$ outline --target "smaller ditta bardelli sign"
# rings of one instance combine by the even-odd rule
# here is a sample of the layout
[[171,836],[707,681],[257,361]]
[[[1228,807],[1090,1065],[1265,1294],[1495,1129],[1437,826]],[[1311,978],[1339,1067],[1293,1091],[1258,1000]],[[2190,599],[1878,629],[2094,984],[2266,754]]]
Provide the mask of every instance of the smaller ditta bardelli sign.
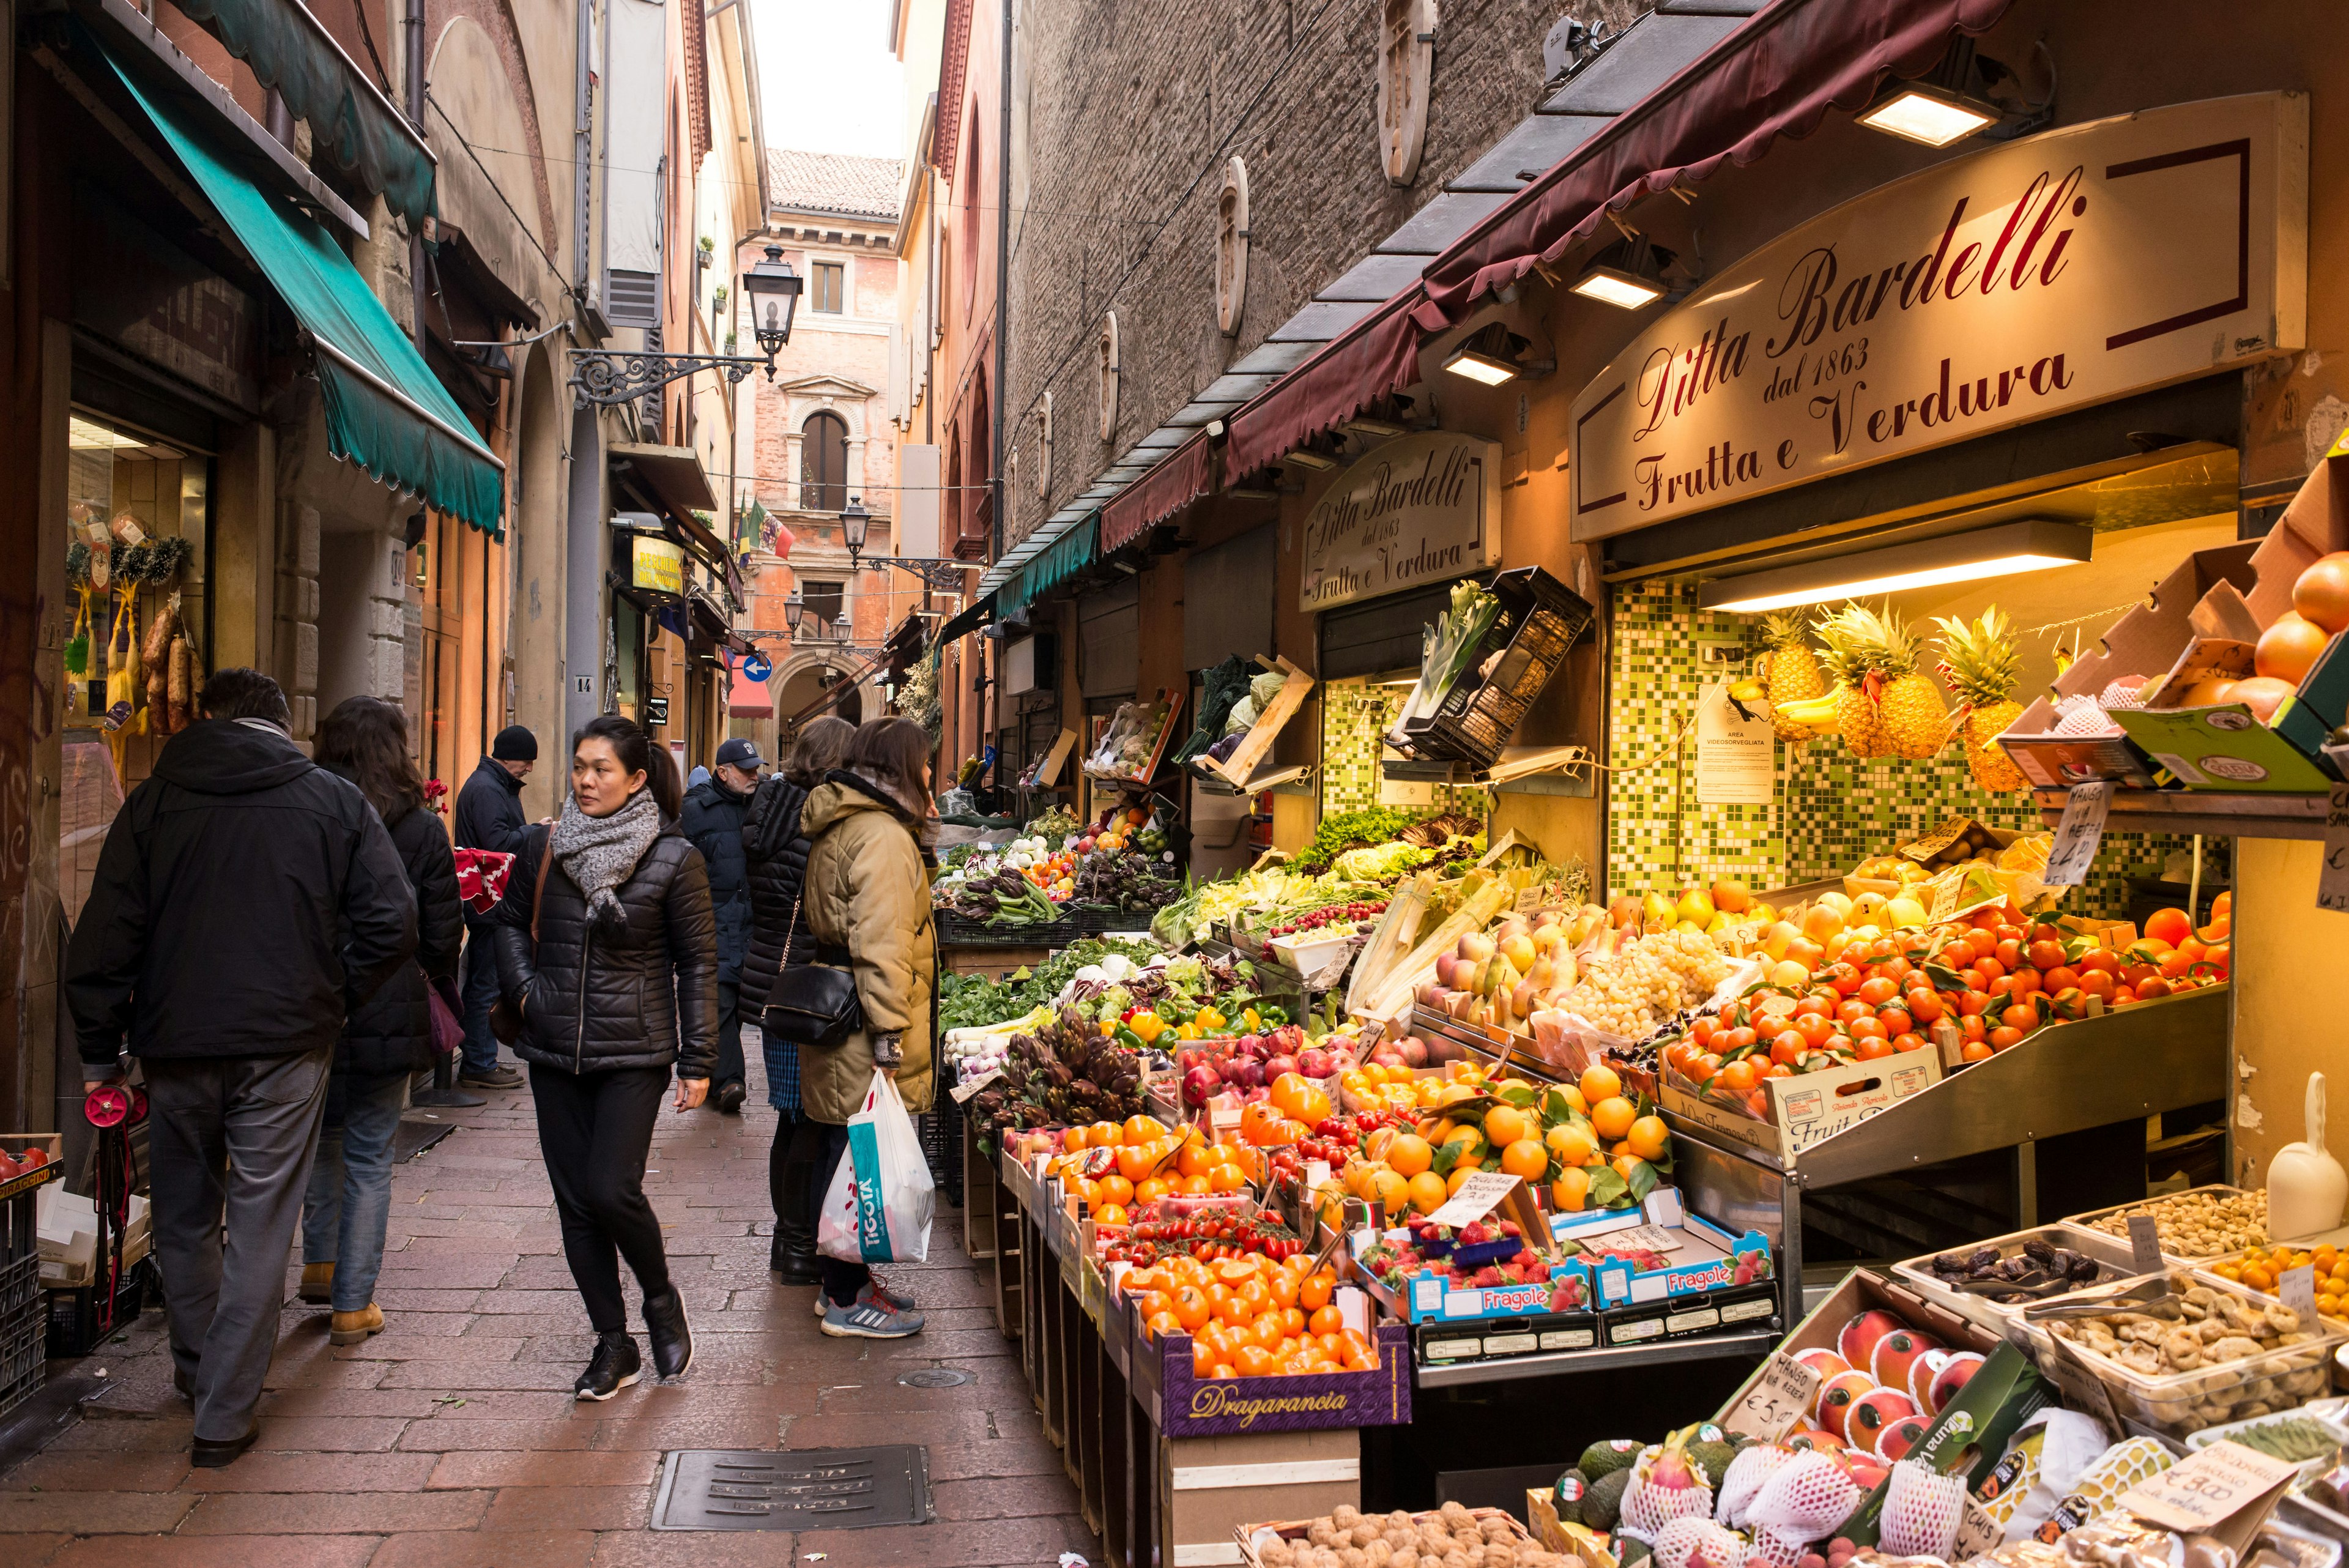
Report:
[[672,541],[638,535],[631,540],[632,586],[641,590],[681,598],[684,591],[683,547]]
[[1305,525],[1301,607],[1309,613],[1482,570],[1498,563],[1500,445],[1461,432],[1428,431],[1401,437],[1369,450],[1335,481],[1309,514]]

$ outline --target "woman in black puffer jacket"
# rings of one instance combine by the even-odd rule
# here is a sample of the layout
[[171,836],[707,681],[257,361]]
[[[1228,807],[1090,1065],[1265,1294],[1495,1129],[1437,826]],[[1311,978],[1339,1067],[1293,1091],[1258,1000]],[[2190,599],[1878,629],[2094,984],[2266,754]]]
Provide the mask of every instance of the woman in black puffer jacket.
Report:
[[[809,794],[832,769],[843,765],[857,726],[828,715],[812,722],[801,733],[779,774],[763,782],[751,801],[742,833],[752,916],[739,992],[745,1020],[756,1020],[763,1011],[771,981],[782,964],[812,962],[815,942],[800,898],[811,843],[800,828],[800,813]],[[802,1133],[798,1048],[789,1042],[766,1042],[761,1035],[770,1103],[780,1112],[769,1165],[771,1201],[776,1216],[770,1272],[778,1284],[812,1286],[822,1280],[815,1251],[815,1214],[820,1199],[812,1190],[822,1138]]]
[[330,1338],[336,1345],[359,1343],[384,1327],[383,1315],[373,1301],[388,1227],[393,1143],[411,1075],[433,1064],[429,988],[453,984],[463,923],[450,837],[437,813],[424,808],[425,790],[409,754],[403,711],[375,697],[354,697],[337,705],[321,725],[315,756],[320,765],[357,785],[384,820],[417,900],[419,940],[415,962],[401,967],[367,1002],[348,1014],[335,1052],[325,1119],[305,1195],[300,1297],[332,1305]]
[[706,1096],[715,1057],[718,1010],[715,922],[703,858],[675,827],[682,790],[672,761],[634,722],[610,715],[593,720],[574,737],[571,795],[554,826],[530,833],[497,916],[502,993],[523,1015],[514,1053],[528,1064],[542,1145],[563,1228],[565,1255],[599,1339],[589,1366],[574,1386],[578,1398],[602,1400],[637,1378],[642,1361],[626,1330],[617,1258],[625,1254],[641,1286],[656,1373],[671,1378],[685,1372],[693,1352],[681,1296],[669,1278],[658,1222],[641,1187],[655,1120],[675,1067],[677,1110],[692,1109]]

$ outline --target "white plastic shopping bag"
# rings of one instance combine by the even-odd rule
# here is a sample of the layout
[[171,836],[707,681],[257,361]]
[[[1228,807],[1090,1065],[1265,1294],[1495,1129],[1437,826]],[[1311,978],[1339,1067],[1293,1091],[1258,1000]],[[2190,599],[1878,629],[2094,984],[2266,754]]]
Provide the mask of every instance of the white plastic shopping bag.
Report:
[[892,1078],[877,1070],[863,1107],[850,1121],[848,1156],[840,1162],[819,1214],[818,1250],[823,1256],[868,1264],[925,1261],[934,1203],[933,1184],[918,1137]]

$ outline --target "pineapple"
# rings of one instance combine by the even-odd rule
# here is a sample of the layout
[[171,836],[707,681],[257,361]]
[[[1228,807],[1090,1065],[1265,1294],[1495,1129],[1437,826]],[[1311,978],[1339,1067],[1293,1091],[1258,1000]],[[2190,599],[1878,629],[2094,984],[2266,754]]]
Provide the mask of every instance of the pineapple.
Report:
[[1814,651],[1807,644],[1807,628],[1799,614],[1781,610],[1765,615],[1763,636],[1766,650],[1756,661],[1756,671],[1771,701],[1773,729],[1781,739],[1797,743],[1813,739],[1818,732],[1787,715],[1784,710],[1789,704],[1812,701],[1824,695],[1826,689]]
[[1857,756],[1896,755],[1915,761],[1937,755],[1949,736],[1948,718],[1941,693],[1930,678],[1918,671],[1916,641],[1904,622],[1889,607],[1879,613],[1854,604],[1828,617],[1815,628],[1829,649],[1829,665],[1842,687],[1838,705],[1840,732]]
[[1942,660],[1952,690],[1963,706],[1964,754],[1976,784],[1992,793],[2016,792],[2027,787],[2025,777],[1996,742],[1995,737],[2014,722],[2023,709],[2013,697],[2020,659],[2010,620],[1993,606],[1974,624],[1957,618],[1940,618]]

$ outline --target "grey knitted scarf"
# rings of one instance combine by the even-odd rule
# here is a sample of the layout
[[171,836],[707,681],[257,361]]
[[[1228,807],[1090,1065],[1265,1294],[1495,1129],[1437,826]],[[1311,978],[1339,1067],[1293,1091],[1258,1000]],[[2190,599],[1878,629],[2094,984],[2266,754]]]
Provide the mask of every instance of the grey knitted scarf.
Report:
[[650,788],[639,789],[618,811],[600,818],[588,815],[578,807],[575,796],[565,799],[560,819],[553,831],[551,851],[566,875],[588,898],[588,912],[594,929],[609,938],[626,929],[626,916],[615,890],[628,878],[661,830],[660,815]]

